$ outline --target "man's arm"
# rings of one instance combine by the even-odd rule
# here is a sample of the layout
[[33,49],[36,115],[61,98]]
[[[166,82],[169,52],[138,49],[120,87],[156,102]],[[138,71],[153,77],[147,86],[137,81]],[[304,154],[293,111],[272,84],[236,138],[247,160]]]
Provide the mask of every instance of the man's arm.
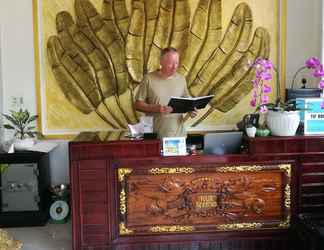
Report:
[[149,113],[171,113],[173,109],[169,106],[163,106],[159,104],[149,104],[143,101],[137,100],[135,103],[135,109],[142,112]]

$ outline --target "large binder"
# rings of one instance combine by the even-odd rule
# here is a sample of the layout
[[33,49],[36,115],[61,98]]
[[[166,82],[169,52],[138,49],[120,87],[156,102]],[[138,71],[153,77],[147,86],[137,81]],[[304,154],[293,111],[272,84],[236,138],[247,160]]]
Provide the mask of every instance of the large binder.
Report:
[[169,100],[168,106],[171,106],[173,109],[172,113],[186,113],[192,111],[196,108],[197,109],[202,109],[206,107],[206,106],[209,102],[214,96],[215,95],[207,95],[209,96],[195,97],[171,97],[170,102]]

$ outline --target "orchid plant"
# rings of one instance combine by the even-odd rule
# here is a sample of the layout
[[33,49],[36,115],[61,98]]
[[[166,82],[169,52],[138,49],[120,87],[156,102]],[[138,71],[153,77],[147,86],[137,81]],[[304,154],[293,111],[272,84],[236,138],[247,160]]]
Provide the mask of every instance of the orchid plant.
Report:
[[[302,70],[302,69],[307,68],[312,70],[312,75],[320,80],[319,83],[318,88],[323,89],[324,89],[324,69],[322,64],[319,59],[315,57],[312,57],[307,60],[306,60],[305,64],[302,68],[297,71],[293,79],[293,85],[297,74]],[[321,108],[324,109],[324,99],[321,104]]]
[[269,83],[272,79],[272,73],[271,73],[274,69],[272,62],[268,59],[259,58],[254,62],[253,66],[255,69],[255,79],[251,81],[253,85],[252,98],[250,104],[251,106],[256,108],[261,113],[266,113],[268,110],[267,104],[268,104],[270,99],[268,94],[272,92],[272,88]]
[[[298,110],[296,106],[296,100],[290,100],[286,102],[282,102],[280,98],[280,90],[279,79],[276,80],[278,85],[277,92],[277,98],[276,103],[269,103],[269,93],[271,93],[272,89],[269,83],[272,79],[272,72],[275,72],[278,78],[278,72],[271,61],[269,59],[259,58],[252,64],[255,70],[255,78],[252,82],[253,86],[252,97],[250,103],[251,106],[257,108],[255,109],[261,113],[266,113],[269,109],[277,111],[289,111]],[[312,57],[305,61],[305,66],[298,70],[295,75],[293,79],[293,83],[298,72],[306,68],[312,69],[312,75],[320,80],[318,88],[324,89],[324,68],[319,59],[314,57]],[[324,109],[324,99],[321,104],[321,108]]]

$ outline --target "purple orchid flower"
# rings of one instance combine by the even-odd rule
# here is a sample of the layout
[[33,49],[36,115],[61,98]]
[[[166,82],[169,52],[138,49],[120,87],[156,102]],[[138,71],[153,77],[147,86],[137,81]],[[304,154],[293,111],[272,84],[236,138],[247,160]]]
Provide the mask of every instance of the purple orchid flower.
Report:
[[263,105],[260,107],[260,113],[266,113],[268,110],[267,106]]
[[269,101],[269,96],[265,95],[262,95],[261,98],[261,104],[267,104]]
[[272,77],[271,73],[267,72],[262,72],[261,75],[261,79],[267,81],[271,80],[272,78]]
[[321,78],[324,77],[324,72],[323,67],[321,64],[318,68],[317,67],[313,73],[313,76],[317,78]]
[[319,67],[320,65],[321,67],[321,63],[319,59],[315,57],[313,57],[309,58],[305,63],[305,66],[310,69],[315,69]]
[[319,83],[319,87],[320,89],[324,89],[324,80],[321,80]]
[[263,93],[267,94],[270,93],[271,93],[272,89],[270,85],[265,83],[263,86]]
[[256,99],[252,99],[250,102],[250,104],[252,107],[256,107],[256,101],[257,103]]

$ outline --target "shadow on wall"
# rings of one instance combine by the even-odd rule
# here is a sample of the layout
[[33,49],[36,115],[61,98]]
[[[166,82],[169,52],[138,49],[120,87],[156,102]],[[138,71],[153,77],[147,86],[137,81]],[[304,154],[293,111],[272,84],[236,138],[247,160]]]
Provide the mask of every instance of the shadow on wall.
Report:
[[51,176],[51,185],[55,185],[64,183],[65,184],[69,184],[69,166],[68,145],[69,141],[59,140],[54,141],[50,141],[58,144],[58,146],[49,153],[50,174]]

